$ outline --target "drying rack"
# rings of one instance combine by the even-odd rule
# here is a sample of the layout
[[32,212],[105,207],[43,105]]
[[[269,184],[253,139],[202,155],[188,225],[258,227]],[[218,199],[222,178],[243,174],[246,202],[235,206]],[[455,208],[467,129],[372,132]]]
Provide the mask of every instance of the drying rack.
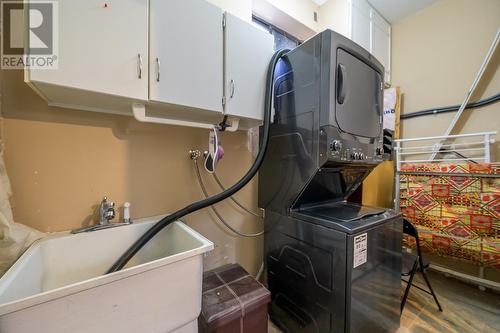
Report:
[[[398,139],[394,141],[395,146],[394,151],[396,160],[395,195],[394,206],[396,210],[399,210],[399,198],[401,166],[406,163],[445,162],[451,162],[458,163],[462,162],[491,163],[491,145],[495,143],[495,137],[498,131],[490,131],[484,132],[453,135],[433,136],[417,138]],[[447,142],[458,139],[463,139],[461,142],[444,144],[441,142]],[[438,159],[433,158],[438,154],[443,154],[446,156]],[[408,159],[409,156],[420,156],[422,158]],[[437,143],[429,144],[429,141],[437,141]],[[440,173],[425,173],[428,174],[440,175]],[[452,154],[456,156],[453,157],[445,157]],[[410,146],[405,146],[410,143]],[[429,154],[429,157],[424,157]]]
[[[396,163],[394,201],[394,209],[400,211],[401,181],[401,175],[422,176],[437,176],[478,177],[474,174],[463,173],[435,172],[426,170],[422,171],[417,169],[409,171],[403,167],[405,164],[434,163],[451,163],[455,164],[468,163],[491,163],[491,147],[495,142],[496,131],[454,135],[448,135],[394,140],[394,151]],[[485,279],[484,265],[481,262],[477,276],[461,273],[443,266],[431,264],[431,268],[444,273],[448,275],[452,275],[464,280],[477,284],[480,289],[489,288],[500,290],[500,284],[496,282]],[[496,175],[485,175],[480,177],[499,177]],[[454,238],[452,235],[446,235],[450,238]],[[483,248],[481,244],[481,252]]]

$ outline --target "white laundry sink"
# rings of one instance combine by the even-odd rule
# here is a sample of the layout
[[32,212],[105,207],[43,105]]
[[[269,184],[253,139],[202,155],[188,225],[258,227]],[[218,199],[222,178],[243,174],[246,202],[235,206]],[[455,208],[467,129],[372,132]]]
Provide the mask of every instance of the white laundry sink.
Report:
[[178,333],[197,332],[196,319],[201,309],[202,259],[204,253],[213,249],[214,244],[181,222],[175,222],[162,231],[132,259],[125,269],[108,275],[102,275],[126,249],[161,217],[140,220],[131,225],[79,234],[59,233],[35,242],[5,274],[0,280],[0,333],[31,333],[35,332],[54,333],[111,333],[115,332],[126,333],[173,332]]

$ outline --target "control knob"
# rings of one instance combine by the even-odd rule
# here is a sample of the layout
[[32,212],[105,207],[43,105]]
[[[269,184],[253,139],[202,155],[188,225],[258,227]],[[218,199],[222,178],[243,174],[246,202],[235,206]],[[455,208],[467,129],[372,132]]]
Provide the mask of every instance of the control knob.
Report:
[[378,155],[382,155],[383,153],[383,149],[381,147],[377,147],[379,148],[376,148],[376,154]]
[[342,145],[340,141],[338,140],[334,140],[330,143],[330,147],[331,151],[339,151],[342,147]]
[[359,153],[359,158],[360,160],[364,160],[365,159],[365,155],[363,153]]

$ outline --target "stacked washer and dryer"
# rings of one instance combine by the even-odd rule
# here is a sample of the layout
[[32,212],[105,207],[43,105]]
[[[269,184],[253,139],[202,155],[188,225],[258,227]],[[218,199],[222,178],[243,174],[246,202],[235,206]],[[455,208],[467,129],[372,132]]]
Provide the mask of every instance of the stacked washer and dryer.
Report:
[[305,42],[282,58],[277,65],[274,80],[274,112],[268,149],[264,163],[259,172],[259,206],[265,210],[265,256],[268,286],[273,296],[269,311],[272,321],[286,332],[394,332],[399,328],[402,225],[402,216],[391,210],[350,203],[346,200],[382,160],[383,150],[383,133],[382,124],[384,68],[371,54],[350,40],[330,30],[326,30]]

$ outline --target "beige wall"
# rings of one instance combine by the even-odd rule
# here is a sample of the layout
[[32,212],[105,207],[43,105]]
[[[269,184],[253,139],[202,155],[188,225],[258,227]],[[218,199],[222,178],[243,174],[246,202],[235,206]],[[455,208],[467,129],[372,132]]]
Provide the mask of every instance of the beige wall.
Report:
[[[132,202],[132,217],[143,217],[172,212],[195,200],[200,199],[202,195],[194,178],[193,163],[188,157],[188,150],[192,148],[206,149],[208,131],[180,127],[144,124],[134,121],[132,117],[118,116],[50,107],[22,81],[22,73],[18,71],[2,71],[2,111],[5,117],[3,137],[6,145],[6,161],[14,192],[12,201],[15,220],[46,232],[67,230],[91,223],[93,211],[104,194],[122,206],[124,201]],[[261,261],[262,239],[250,239],[234,238],[219,225],[207,210],[187,216],[185,220],[197,230],[216,243],[216,248],[207,260],[208,267],[227,262],[238,261],[253,273],[257,271]],[[231,184],[241,177],[251,163],[252,157],[246,148],[246,132],[237,132],[221,136],[226,153],[217,173],[225,184]],[[244,214],[231,203],[221,203],[220,207],[224,216],[238,229],[248,232],[254,232],[261,229],[262,222]],[[256,183],[251,183],[237,195],[250,207],[256,208]],[[215,186],[210,186],[212,193],[216,190]],[[214,184],[210,178],[205,177],[208,182]]]
[[[443,0],[392,27],[392,64],[393,86],[400,86],[403,94],[402,112],[406,113],[434,107],[460,104],[472,82],[500,25],[500,0]],[[467,133],[500,129],[500,103],[472,111],[467,111],[456,128],[455,133]],[[406,138],[437,135],[442,135],[452,120],[453,113],[417,118],[402,121],[402,136]],[[488,97],[500,92],[500,75],[499,71],[500,53],[498,51],[489,67],[480,87],[474,95],[473,100]],[[498,162],[500,158],[500,146],[495,144],[494,156]]]

